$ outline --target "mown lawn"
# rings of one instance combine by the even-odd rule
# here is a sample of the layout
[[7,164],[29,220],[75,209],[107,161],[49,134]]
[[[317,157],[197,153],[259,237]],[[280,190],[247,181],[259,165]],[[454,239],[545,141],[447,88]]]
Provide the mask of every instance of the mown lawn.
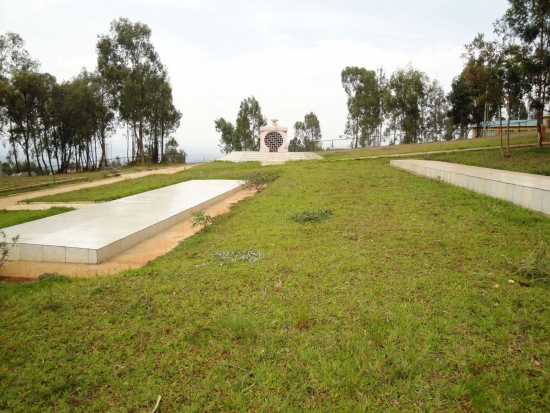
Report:
[[74,208],[58,207],[53,207],[46,210],[0,210],[0,229],[19,224],[35,220],[62,213],[67,212],[74,210]]
[[[85,178],[79,182],[94,181],[107,178],[113,176],[108,169],[102,171],[82,172],[66,174],[46,175],[40,175],[32,177],[24,176],[17,177],[13,176],[0,178],[0,190],[3,190],[0,195],[3,196],[21,193],[25,193],[46,188],[43,184],[48,184],[48,188],[73,184],[75,179],[80,179]],[[139,166],[126,166],[119,169],[122,174],[136,172],[166,168],[168,164],[156,164],[152,165],[147,165],[143,167]]]
[[251,162],[242,164],[238,164],[226,162],[210,162],[196,167],[171,174],[150,175],[134,179],[129,179],[115,183],[96,187],[82,189],[59,194],[39,197],[26,200],[24,201],[28,203],[37,202],[70,202],[77,201],[100,202],[109,201],[190,180],[199,179],[240,179],[248,173],[260,169],[259,163]]
[[[51,277],[28,285],[0,285],[0,411],[13,412],[48,412],[91,411],[150,412],[161,394],[159,412],[312,411],[429,411],[452,412],[474,411],[545,412],[550,410],[550,285],[518,278],[517,266],[537,245],[550,242],[550,220],[542,215],[459,188],[417,177],[390,167],[387,160],[297,163],[275,168],[280,176],[259,194],[236,205],[228,214],[215,218],[213,227],[182,242],[178,248],[140,269],[86,281]],[[335,216],[316,223],[303,224],[287,219],[292,213],[327,207]],[[216,165],[218,177],[238,178],[251,169],[250,165]],[[241,251],[238,262],[220,260],[235,253]]]
[[510,150],[510,157],[506,158],[502,158],[500,149],[456,153],[440,154],[433,154],[419,159],[424,159],[455,163],[476,166],[535,174],[550,176],[550,146],[545,146],[541,148],[537,147],[531,148],[518,148]]
[[[472,139],[432,142],[417,144],[392,145],[386,146],[336,150],[320,151],[316,153],[328,160],[361,158],[363,157],[400,155],[434,151],[459,150],[488,147],[499,147],[500,143],[500,137],[487,137]],[[510,145],[531,144],[535,145],[538,142],[537,135],[529,132],[527,133],[519,133],[510,137]]]

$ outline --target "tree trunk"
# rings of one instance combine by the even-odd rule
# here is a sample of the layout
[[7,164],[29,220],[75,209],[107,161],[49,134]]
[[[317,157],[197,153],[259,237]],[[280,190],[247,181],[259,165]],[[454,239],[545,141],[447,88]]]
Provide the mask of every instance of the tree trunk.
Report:
[[[503,144],[503,140],[502,131],[503,133],[502,124],[502,105],[500,105],[499,109],[500,127],[499,133],[500,135],[500,143],[501,157],[504,158]],[[508,120],[510,116],[509,114],[510,110],[508,108]]]
[[509,146],[510,126],[510,115],[508,116],[507,127],[507,157],[509,157]]
[[145,166],[144,152],[143,137],[143,122],[142,118],[140,118],[139,131],[139,143],[138,141],[139,147],[141,163],[141,166]]

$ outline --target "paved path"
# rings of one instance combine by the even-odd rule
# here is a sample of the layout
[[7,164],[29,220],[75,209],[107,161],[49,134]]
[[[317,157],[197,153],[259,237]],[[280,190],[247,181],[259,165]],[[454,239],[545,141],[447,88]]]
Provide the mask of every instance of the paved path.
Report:
[[72,207],[78,209],[88,206],[94,203],[77,203],[63,204],[65,203],[54,204],[48,203],[31,205],[19,205],[18,203],[25,200],[42,196],[53,195],[80,189],[85,188],[90,188],[105,185],[130,179],[134,179],[153,174],[172,174],[192,167],[199,164],[187,165],[174,167],[170,167],[148,171],[134,172],[125,174],[115,177],[88,182],[64,185],[60,187],[7,196],[0,198],[0,209],[16,210],[23,209],[48,209],[53,206],[61,206]]
[[463,187],[488,196],[509,201],[520,206],[550,215],[550,177],[525,173],[508,171],[436,161],[418,160],[392,160],[390,164],[401,169],[458,186]]

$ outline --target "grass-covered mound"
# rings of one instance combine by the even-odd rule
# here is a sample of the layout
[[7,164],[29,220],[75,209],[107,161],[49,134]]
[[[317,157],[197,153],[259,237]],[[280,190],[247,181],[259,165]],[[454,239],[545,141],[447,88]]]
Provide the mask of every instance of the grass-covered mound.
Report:
[[[120,411],[131,412],[152,411],[158,396],[162,395],[159,411],[203,412],[228,411],[446,411],[548,411],[550,407],[550,292],[548,284],[521,278],[517,274],[523,259],[542,243],[550,244],[550,220],[545,216],[456,187],[410,175],[389,166],[385,160],[367,161],[300,163],[277,167],[279,177],[254,197],[241,202],[227,214],[214,218],[214,224],[142,269],[90,280],[72,280],[51,276],[32,284],[0,286],[0,410],[9,412]],[[332,218],[311,222],[297,222],[287,218],[302,211],[331,210]],[[236,178],[249,172],[248,165],[228,165],[227,178]],[[215,176],[223,177],[223,164]]]

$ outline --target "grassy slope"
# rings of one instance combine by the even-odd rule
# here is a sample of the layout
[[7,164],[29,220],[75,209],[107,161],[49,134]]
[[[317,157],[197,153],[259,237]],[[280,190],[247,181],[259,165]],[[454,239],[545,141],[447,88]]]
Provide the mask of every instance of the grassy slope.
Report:
[[173,174],[163,175],[151,175],[135,179],[123,181],[98,187],[87,188],[60,194],[33,198],[25,202],[57,202],[90,201],[99,202],[112,200],[155,189],[193,179],[238,179],[242,178],[244,173],[259,169],[260,167],[259,163],[252,162],[243,164],[239,164],[224,162],[211,162],[196,167]]
[[[321,156],[328,160],[355,158],[374,156],[383,156],[423,152],[467,149],[498,146],[500,145],[500,137],[484,137],[484,138],[450,141],[435,142],[419,144],[396,145],[375,147],[316,152]],[[522,133],[511,136],[510,141],[510,145],[523,144],[537,144],[537,134],[529,133]]]
[[463,164],[506,170],[544,175],[550,175],[550,147],[546,146],[542,148],[530,148],[512,149],[510,158],[502,158],[501,154],[499,149],[482,151],[442,154],[435,154],[423,157],[422,159],[426,159],[447,162]]
[[[151,411],[158,395],[162,395],[161,411],[516,411],[548,411],[550,407],[550,297],[547,284],[533,284],[528,287],[508,283],[521,259],[540,242],[550,242],[550,220],[544,216],[459,188],[413,176],[389,167],[386,160],[289,164],[266,190],[234,207],[230,213],[216,218],[213,227],[186,240],[178,248],[141,269],[98,279],[55,283],[44,280],[30,285],[0,286],[0,410],[13,412],[112,411]],[[231,263],[222,266],[211,254],[232,249],[257,249],[266,255],[259,264]],[[300,224],[283,219],[292,213],[321,207],[333,209],[334,218],[315,224]],[[230,166],[228,178],[239,172]]]
[[62,213],[67,212],[74,210],[73,208],[57,207],[53,207],[46,210],[20,210],[14,211],[4,210],[0,210],[0,228],[5,228],[11,226],[20,224],[26,222],[35,220]]

